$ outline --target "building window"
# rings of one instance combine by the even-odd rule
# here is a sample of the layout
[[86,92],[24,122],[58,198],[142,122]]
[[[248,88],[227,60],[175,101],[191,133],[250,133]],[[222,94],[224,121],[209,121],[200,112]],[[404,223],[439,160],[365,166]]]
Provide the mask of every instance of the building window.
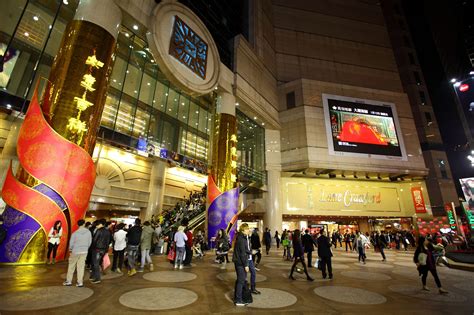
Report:
[[438,165],[441,175],[442,178],[444,179],[448,179],[448,176],[446,168],[446,162],[442,159],[438,159]]
[[426,97],[424,91],[419,91],[419,94],[421,105],[426,105]]
[[415,65],[416,63],[414,56],[412,53],[408,53],[409,61],[410,59],[410,64]]
[[286,96],[287,109],[290,109],[295,107],[296,106],[295,101],[295,92],[293,91],[294,92],[287,93]]
[[432,123],[432,117],[430,112],[425,112],[424,115],[425,113],[426,122],[427,120],[427,124],[429,127]]
[[421,79],[420,75],[416,70],[414,73],[413,71],[415,81],[417,85],[421,85]]

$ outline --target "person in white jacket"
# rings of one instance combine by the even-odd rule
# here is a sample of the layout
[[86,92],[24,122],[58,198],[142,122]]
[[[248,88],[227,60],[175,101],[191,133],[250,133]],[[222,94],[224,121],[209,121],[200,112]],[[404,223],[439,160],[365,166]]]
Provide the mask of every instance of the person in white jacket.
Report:
[[[62,236],[62,228],[61,221],[57,220],[51,229],[48,235],[48,242],[47,263],[50,264],[55,264],[56,260],[57,249],[59,245],[61,236]],[[51,252],[52,254],[52,261],[51,258]]]
[[365,263],[366,256],[365,253],[366,246],[369,246],[369,241],[367,237],[358,231],[357,230],[356,235],[356,236],[354,240],[353,249],[358,251],[359,256],[358,257],[359,262]]
[[117,231],[115,232],[113,237],[114,239],[113,255],[112,272],[116,272],[122,275],[122,269],[124,260],[124,256],[125,248],[127,247],[127,243],[126,239],[127,233],[124,229],[125,225],[124,223],[119,223],[117,226]]
[[85,263],[88,252],[90,246],[92,241],[92,237],[90,231],[84,227],[85,221],[81,219],[77,222],[79,229],[72,234],[69,245],[70,254],[66,281],[62,284],[66,286],[71,286],[74,272],[77,268],[77,287],[83,287],[83,280],[85,267]]

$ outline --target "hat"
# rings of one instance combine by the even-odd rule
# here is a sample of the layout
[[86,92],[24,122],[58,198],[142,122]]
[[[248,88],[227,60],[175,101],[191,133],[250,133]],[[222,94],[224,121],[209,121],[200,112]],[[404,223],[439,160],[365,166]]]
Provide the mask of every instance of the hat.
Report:
[[178,231],[184,231],[185,227],[183,226],[179,226],[178,229]]

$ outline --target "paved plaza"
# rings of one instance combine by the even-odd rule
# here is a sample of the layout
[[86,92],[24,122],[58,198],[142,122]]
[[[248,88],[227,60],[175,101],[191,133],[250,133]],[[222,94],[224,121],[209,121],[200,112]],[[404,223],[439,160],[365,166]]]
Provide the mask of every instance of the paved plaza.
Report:
[[51,266],[0,267],[0,314],[133,314],[159,312],[169,314],[227,314],[231,313],[332,314],[474,314],[474,272],[438,267],[441,281],[450,294],[439,295],[431,275],[428,279],[429,292],[421,291],[421,283],[412,260],[413,252],[387,251],[387,262],[382,262],[380,256],[369,249],[367,264],[359,265],[355,252],[347,253],[338,248],[333,258],[334,280],[323,280],[320,273],[313,268],[310,273],[315,279],[314,283],[306,281],[304,274],[295,273],[296,281],[288,280],[291,263],[281,259],[282,252],[273,249],[269,256],[263,256],[257,278],[257,287],[263,294],[254,296],[254,303],[245,307],[235,307],[231,300],[236,277],[232,263],[224,270],[212,261],[214,257],[211,252],[202,260],[194,259],[193,267],[175,271],[163,256],[154,256],[155,271],[136,274],[132,277],[108,272],[100,284],[95,285],[86,280],[84,288],[62,286],[68,264],[61,263]]

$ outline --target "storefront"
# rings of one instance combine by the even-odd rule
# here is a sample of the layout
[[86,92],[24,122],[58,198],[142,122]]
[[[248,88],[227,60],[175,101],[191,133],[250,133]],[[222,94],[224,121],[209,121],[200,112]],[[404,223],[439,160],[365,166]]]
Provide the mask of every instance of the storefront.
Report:
[[323,226],[330,232],[338,231],[342,233],[359,230],[363,232],[379,231],[383,230],[389,231],[413,230],[413,218],[429,218],[431,214],[429,205],[423,202],[428,199],[425,185],[422,181],[412,182],[366,181],[337,179],[291,178],[286,177],[281,180],[283,215],[283,229],[317,229]]

